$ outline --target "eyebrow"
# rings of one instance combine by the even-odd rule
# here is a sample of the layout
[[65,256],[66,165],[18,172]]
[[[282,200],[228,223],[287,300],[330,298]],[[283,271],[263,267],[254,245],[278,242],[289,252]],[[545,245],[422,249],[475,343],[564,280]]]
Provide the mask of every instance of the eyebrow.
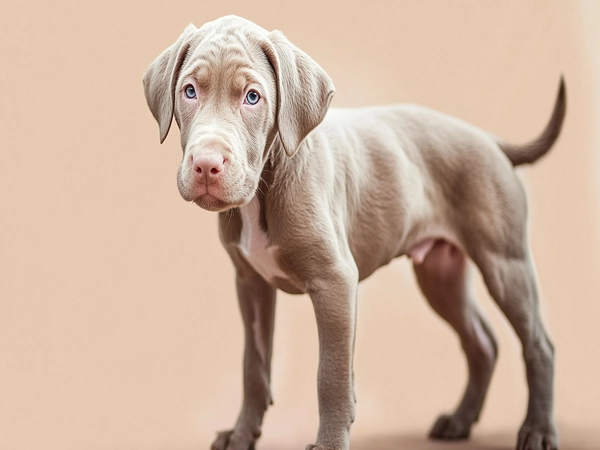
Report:
[[[233,73],[232,80],[234,85],[237,87],[241,85],[254,84],[264,84],[264,80],[259,76],[257,76],[256,71],[245,61],[239,59],[231,62],[225,66],[224,64],[219,68],[222,71]],[[215,71],[212,68],[212,64],[206,61],[201,61],[191,70],[184,74],[184,77],[193,77],[202,89],[207,89],[210,87],[211,73]]]
[[248,68],[241,68],[237,73],[236,79],[237,78],[243,78],[246,83],[249,84],[249,83],[262,84],[258,78],[254,75],[254,71],[252,69]]

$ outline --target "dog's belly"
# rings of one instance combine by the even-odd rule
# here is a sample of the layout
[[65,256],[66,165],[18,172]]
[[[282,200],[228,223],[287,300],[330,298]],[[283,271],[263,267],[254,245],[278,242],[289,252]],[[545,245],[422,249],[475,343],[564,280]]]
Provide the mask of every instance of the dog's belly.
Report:
[[431,250],[437,239],[430,238],[422,241],[410,248],[406,253],[409,257],[413,260],[414,264],[421,264],[425,259]]

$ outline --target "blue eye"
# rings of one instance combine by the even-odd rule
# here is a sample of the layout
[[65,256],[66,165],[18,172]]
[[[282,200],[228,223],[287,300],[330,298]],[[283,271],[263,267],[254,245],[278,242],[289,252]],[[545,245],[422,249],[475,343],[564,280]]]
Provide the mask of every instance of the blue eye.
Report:
[[260,95],[255,91],[253,90],[251,90],[247,93],[246,98],[246,102],[251,105],[253,105],[257,104],[260,99]]
[[196,98],[196,93],[194,87],[190,84],[191,85],[187,85],[184,90],[185,95],[188,99],[192,99]]

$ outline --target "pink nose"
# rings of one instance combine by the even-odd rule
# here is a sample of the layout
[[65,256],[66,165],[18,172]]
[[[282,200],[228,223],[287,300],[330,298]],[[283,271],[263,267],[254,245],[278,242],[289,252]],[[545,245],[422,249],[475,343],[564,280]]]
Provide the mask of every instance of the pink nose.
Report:
[[192,161],[193,169],[199,178],[206,181],[209,184],[215,182],[222,174],[224,167],[225,160],[221,155],[213,153],[208,155],[204,154],[194,156]]

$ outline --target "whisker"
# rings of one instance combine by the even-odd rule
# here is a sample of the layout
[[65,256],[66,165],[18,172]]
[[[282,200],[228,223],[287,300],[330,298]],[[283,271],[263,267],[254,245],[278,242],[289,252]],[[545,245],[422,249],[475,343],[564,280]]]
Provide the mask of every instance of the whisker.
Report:
[[261,176],[260,177],[260,181],[261,181],[265,184],[268,189],[269,187],[269,185],[267,181]]
[[230,224],[232,216],[233,216],[233,212],[230,208],[230,210],[227,210],[227,212],[226,216],[228,219],[227,225],[226,228],[228,228]]

